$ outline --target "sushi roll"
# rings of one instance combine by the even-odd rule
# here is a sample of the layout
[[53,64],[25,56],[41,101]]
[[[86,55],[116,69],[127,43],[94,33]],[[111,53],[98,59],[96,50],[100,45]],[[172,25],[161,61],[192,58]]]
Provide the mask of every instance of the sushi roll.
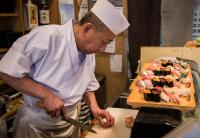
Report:
[[152,94],[151,99],[151,101],[158,102],[160,102],[161,98],[160,100],[160,91],[156,90],[158,89],[153,88],[151,89],[150,89]]
[[144,99],[147,101],[152,101],[152,94],[150,90],[148,89],[144,89],[143,91]]
[[171,73],[171,69],[168,67],[166,67],[165,70],[165,75],[170,75]]
[[159,68],[155,68],[153,71],[154,75],[159,76],[161,74],[161,70]]
[[160,75],[166,76],[165,69],[163,67],[160,71]]
[[164,60],[161,61],[161,66],[166,67],[168,66],[168,62]]
[[163,78],[159,78],[160,80],[160,87],[162,87],[166,85],[166,80]]
[[169,79],[165,81],[167,82],[166,83],[168,87],[173,87],[174,85],[173,84],[173,80]]
[[168,61],[167,64],[169,66],[173,66],[173,62],[172,61]]
[[152,80],[153,87],[160,86],[160,81],[159,77],[154,77]]

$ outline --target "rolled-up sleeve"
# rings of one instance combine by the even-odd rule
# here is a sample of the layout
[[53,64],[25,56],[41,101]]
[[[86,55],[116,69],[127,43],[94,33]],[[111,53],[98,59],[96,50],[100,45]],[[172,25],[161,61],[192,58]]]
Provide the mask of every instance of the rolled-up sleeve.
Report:
[[89,56],[92,56],[91,61],[91,65],[92,65],[90,74],[91,76],[91,80],[87,88],[87,91],[95,91],[100,87],[99,83],[96,78],[94,73],[95,69],[96,62],[95,61],[95,55],[94,54]]
[[39,29],[36,30],[28,34],[23,36],[17,40],[9,50],[3,57],[0,61],[0,72],[4,73],[17,78],[20,78],[24,76],[30,72],[31,66],[43,57],[48,46],[48,43],[41,43],[43,39],[43,41],[48,41],[44,39],[46,38],[47,40],[47,37],[43,38],[41,37],[44,35],[39,35],[40,31]]

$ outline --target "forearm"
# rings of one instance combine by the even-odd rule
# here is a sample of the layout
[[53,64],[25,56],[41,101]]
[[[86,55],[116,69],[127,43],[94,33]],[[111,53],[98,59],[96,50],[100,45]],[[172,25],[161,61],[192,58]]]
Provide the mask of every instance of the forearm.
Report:
[[98,106],[94,92],[85,92],[83,96],[86,103],[89,107],[92,112],[94,112],[94,110],[99,109],[99,106]]
[[25,94],[36,97],[42,99],[47,96],[50,95],[51,95],[53,94],[49,92],[48,89],[36,82],[27,77],[20,78],[16,78],[0,72],[0,78],[3,80],[9,85],[15,89]]

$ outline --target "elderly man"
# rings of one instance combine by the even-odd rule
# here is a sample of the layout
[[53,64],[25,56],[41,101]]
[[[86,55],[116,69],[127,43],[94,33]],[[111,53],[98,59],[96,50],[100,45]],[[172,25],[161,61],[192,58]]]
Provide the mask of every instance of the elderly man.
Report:
[[[99,86],[94,74],[95,66],[95,56],[93,53],[105,50],[107,44],[111,42],[114,38],[117,35],[126,29],[130,25],[126,19],[111,3],[106,0],[98,0],[93,7],[79,22],[72,20],[63,25],[48,25],[35,28],[29,33],[23,36],[16,41],[0,62],[0,77],[8,83],[9,85],[23,93],[24,103],[19,110],[14,123],[13,129],[17,138],[54,137],[70,137],[73,131],[74,127],[60,118],[61,112],[66,118],[70,117],[76,119],[77,117],[77,107],[82,97],[83,96],[94,116],[100,123],[104,127],[112,127],[114,123],[114,119],[110,113],[104,110],[100,109],[96,101],[93,91],[97,90]],[[43,104],[44,108],[39,108],[36,104],[39,102]],[[102,121],[103,118],[107,121]]]

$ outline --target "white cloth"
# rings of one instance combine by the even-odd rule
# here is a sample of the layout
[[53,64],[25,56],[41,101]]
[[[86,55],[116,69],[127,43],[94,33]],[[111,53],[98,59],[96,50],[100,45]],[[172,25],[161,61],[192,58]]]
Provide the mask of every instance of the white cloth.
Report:
[[117,35],[123,32],[124,30],[128,28],[130,24],[129,23],[126,18],[121,11],[117,10],[118,9],[107,0],[97,0],[93,7],[92,6],[91,10],[105,25],[116,35]]
[[[72,20],[67,23],[61,26],[57,25],[49,25],[41,27],[37,27],[28,34],[18,39],[13,45],[7,53],[0,62],[0,71],[10,75],[18,78],[22,77],[27,74],[35,81],[47,87],[51,91],[58,96],[64,101],[66,106],[72,105],[81,99],[84,92],[87,91],[93,91],[99,88],[99,84],[95,77],[94,73],[95,67],[95,55],[93,54],[87,55],[83,62],[79,59],[79,53],[77,49],[73,31]],[[26,104],[35,110],[38,110],[35,106],[38,99],[24,94],[24,99]]]

